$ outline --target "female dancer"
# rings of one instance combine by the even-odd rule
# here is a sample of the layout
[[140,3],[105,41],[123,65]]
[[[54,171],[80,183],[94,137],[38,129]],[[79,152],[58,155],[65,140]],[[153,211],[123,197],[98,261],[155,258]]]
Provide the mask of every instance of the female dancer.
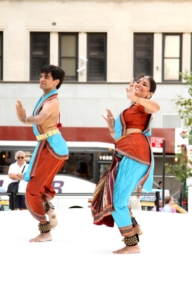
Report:
[[154,101],[150,100],[156,89],[156,84],[152,77],[148,76],[141,76],[135,84],[132,78],[129,87],[126,88],[127,98],[132,101],[131,106],[123,111],[115,121],[112,112],[107,109],[107,115],[102,117],[106,120],[110,133],[115,140],[115,151],[110,169],[103,175],[96,187],[91,205],[94,224],[99,225],[103,224],[112,227],[115,222],[121,234],[124,238],[125,247],[113,252],[117,254],[137,253],[141,251],[138,245],[139,238],[134,226],[138,223],[133,223],[128,206],[129,199],[133,190],[138,186],[142,188],[145,183],[145,187],[149,192],[152,188],[153,178],[153,157],[150,145],[146,136],[149,136],[151,115],[160,109],[159,105]]

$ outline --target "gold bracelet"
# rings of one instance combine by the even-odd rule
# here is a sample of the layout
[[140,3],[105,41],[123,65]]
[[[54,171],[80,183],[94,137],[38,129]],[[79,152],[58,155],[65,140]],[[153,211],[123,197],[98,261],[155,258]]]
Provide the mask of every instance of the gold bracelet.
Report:
[[28,118],[26,116],[25,120],[24,120],[26,125],[30,125],[27,121]]

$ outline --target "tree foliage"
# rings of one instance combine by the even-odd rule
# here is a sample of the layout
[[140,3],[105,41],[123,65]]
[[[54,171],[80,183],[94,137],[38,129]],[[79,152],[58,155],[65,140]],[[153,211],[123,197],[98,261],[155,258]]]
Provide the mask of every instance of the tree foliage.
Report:
[[187,151],[185,150],[185,146],[183,147],[179,146],[181,147],[181,153],[177,153],[174,158],[178,160],[177,161],[174,165],[167,163],[165,165],[167,174],[169,172],[174,175],[176,179],[182,183],[185,183],[186,179],[192,177],[192,171],[191,166],[192,168],[192,162],[187,155]]
[[186,98],[182,96],[177,96],[177,99],[172,100],[175,102],[176,108],[181,119],[183,119],[185,128],[186,129],[188,130],[188,138],[190,146],[192,143],[192,102],[192,72],[189,73],[187,72],[183,73],[180,73],[180,74],[185,81],[186,85],[189,87],[188,90],[189,97],[187,98]]
[[[189,87],[188,90],[189,97],[177,96],[177,99],[172,100],[175,102],[176,108],[181,119],[183,119],[184,123],[184,130],[186,131],[186,135],[188,139],[188,144],[192,145],[192,95],[192,72],[189,73],[187,72],[183,73],[179,73],[185,81],[186,85]],[[187,154],[186,147],[181,145],[180,148],[180,152],[182,152],[175,155],[175,159],[177,159],[176,163],[172,165],[167,163],[165,164],[166,168],[166,172],[170,173],[175,176],[175,178],[181,182],[181,183],[185,183],[187,178],[192,177],[192,162],[189,158]]]

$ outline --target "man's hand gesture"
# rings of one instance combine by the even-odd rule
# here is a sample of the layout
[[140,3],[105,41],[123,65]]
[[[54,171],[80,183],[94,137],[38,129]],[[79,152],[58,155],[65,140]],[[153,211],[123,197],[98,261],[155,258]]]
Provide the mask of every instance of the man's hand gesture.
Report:
[[17,114],[18,118],[21,122],[25,122],[26,116],[26,111],[23,107],[21,101],[17,100],[16,109]]

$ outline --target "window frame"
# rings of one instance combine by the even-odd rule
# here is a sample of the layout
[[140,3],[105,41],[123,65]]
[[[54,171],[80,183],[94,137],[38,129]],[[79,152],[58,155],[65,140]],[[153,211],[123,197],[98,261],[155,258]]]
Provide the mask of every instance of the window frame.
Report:
[[[163,37],[162,46],[163,44],[162,51],[162,82],[171,83],[179,83],[183,80],[182,79],[181,75],[179,75],[179,79],[177,80],[168,80],[164,79],[164,62],[165,56],[164,58],[165,52],[165,37],[168,36],[179,36],[180,38],[180,43],[179,47],[180,51],[179,56],[179,72],[182,72],[182,43],[183,39],[182,37],[182,33],[163,33]],[[168,57],[168,58],[165,59],[178,59],[174,57],[173,58]]]
[[2,54],[0,55],[1,63],[1,67],[0,76],[1,74],[0,81],[4,80],[3,79],[3,31],[0,31],[1,43],[1,48]]
[[151,58],[151,68],[150,66],[151,73],[149,73],[151,77],[152,76],[153,78],[154,71],[153,67],[154,61],[154,33],[134,33],[133,40],[133,73],[135,80],[136,78],[136,63],[135,59],[139,58],[143,59],[147,59],[150,57],[136,57],[136,45],[135,36],[138,35],[143,35],[141,36],[145,35],[148,36],[150,35],[152,39],[151,44],[151,46],[152,54],[150,58]]
[[[33,58],[47,58],[48,62],[47,64],[51,63],[50,62],[50,32],[37,32],[31,31],[30,34],[30,81],[35,81],[39,80],[39,78],[37,79],[33,79],[32,74],[32,66]],[[38,56],[40,57],[36,56],[34,57],[32,54],[32,45],[33,47],[32,41],[33,43],[32,39],[33,35],[37,34],[35,35],[40,34],[42,35],[43,34],[48,36],[47,43],[48,41],[48,56]],[[39,76],[40,78],[40,73]]]
[[[90,32],[92,33],[87,33],[87,57],[88,61],[87,66],[87,82],[106,82],[107,80],[107,33],[105,32],[93,32],[95,33]],[[94,35],[104,35],[104,57],[89,57],[89,53],[90,49],[89,44],[89,37]],[[89,64],[89,62],[91,58],[96,59],[102,59],[106,60],[104,62],[105,65],[104,70],[104,78],[103,80],[99,79],[94,79],[96,80],[90,79]]]
[[[63,58],[75,58],[73,57],[62,57],[61,54],[61,41],[62,35],[73,35],[77,37],[75,37],[76,41],[76,58],[75,56],[76,60],[75,62],[76,68],[76,75],[75,79],[66,79],[66,71],[65,74],[65,80],[71,82],[77,82],[78,80],[78,71],[77,73],[78,65],[78,54],[79,38],[79,34],[77,33],[76,33],[63,32],[59,33],[59,64],[61,68],[61,63]],[[65,69],[64,70],[65,72]]]

